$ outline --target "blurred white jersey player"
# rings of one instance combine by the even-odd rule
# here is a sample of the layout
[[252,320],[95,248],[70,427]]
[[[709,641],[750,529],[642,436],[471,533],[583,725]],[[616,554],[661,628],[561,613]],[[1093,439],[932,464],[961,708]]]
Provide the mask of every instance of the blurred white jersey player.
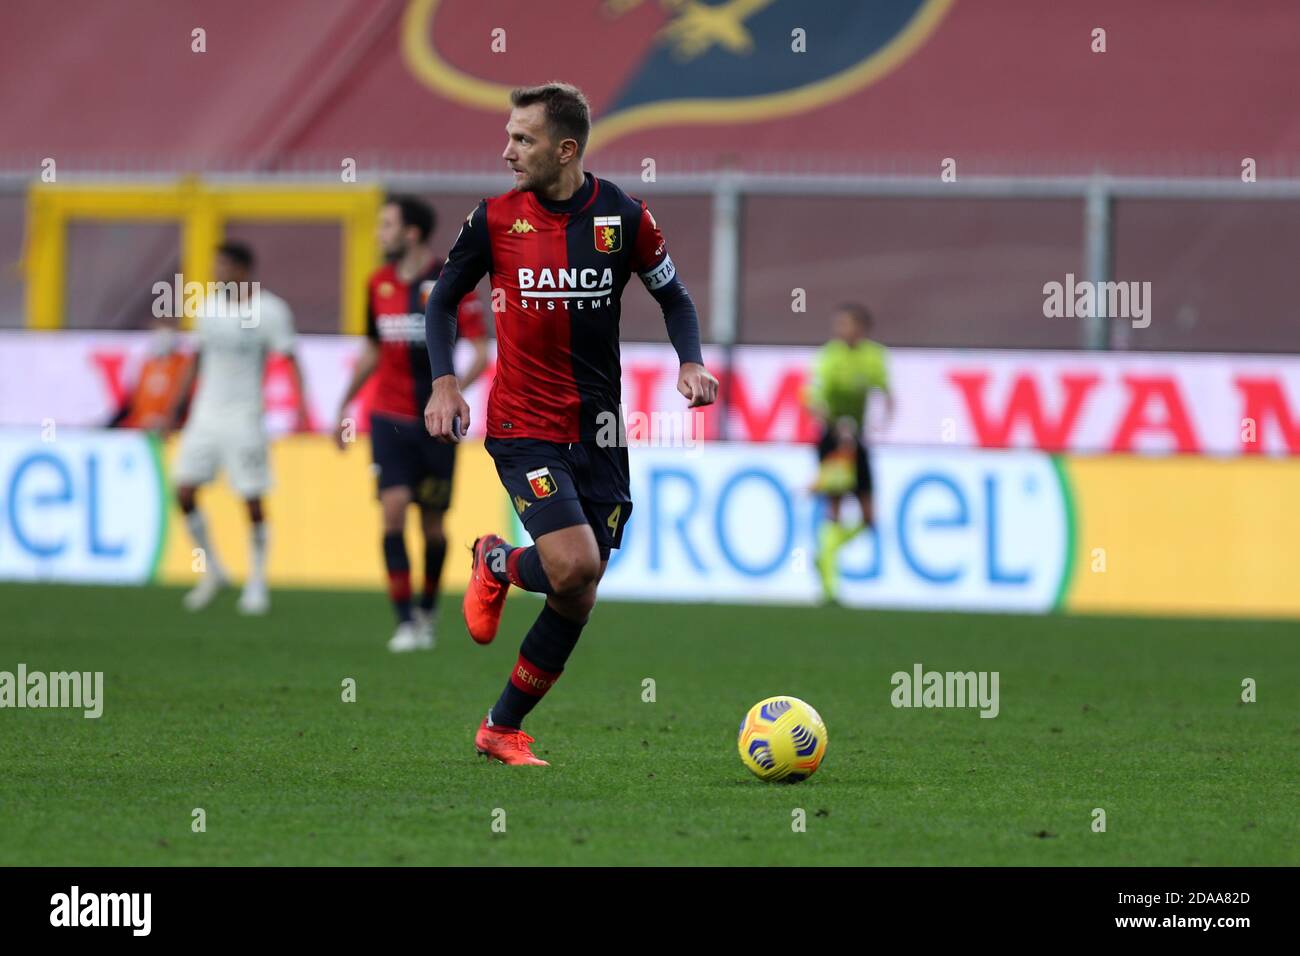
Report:
[[201,580],[183,599],[190,611],[206,607],[229,580],[213,545],[204,515],[197,507],[196,490],[224,469],[228,482],[247,505],[251,536],[249,573],[237,608],[245,614],[261,614],[270,609],[266,575],[267,533],[262,501],[271,484],[267,437],[264,424],[263,380],[267,355],[273,351],[288,358],[298,402],[298,429],[306,428],[307,416],[301,372],[293,352],[295,335],[291,311],[282,299],[248,281],[253,271],[253,253],[242,243],[227,242],[217,249],[216,282],[227,284],[223,293],[210,293],[195,320],[197,355],[190,372],[200,380],[181,438],[173,475],[179,504],[196,547],[204,560],[195,563]]

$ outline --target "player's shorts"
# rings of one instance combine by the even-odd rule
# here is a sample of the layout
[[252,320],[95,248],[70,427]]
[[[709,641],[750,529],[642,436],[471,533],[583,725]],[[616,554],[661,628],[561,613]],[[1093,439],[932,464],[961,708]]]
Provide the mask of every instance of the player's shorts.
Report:
[[487,438],[484,446],[493,459],[499,476],[522,523],[534,540],[547,533],[568,527],[588,524],[594,532],[602,560],[607,560],[612,549],[620,547],[624,529],[632,510],[627,447],[603,447],[596,442],[557,443],[528,438],[508,439]]
[[413,501],[423,509],[435,511],[447,511],[451,502],[456,446],[450,443],[442,443],[430,436],[421,421],[401,419],[373,413],[370,418],[372,453],[379,493],[390,487],[403,486],[410,488]]
[[[869,455],[865,445],[859,436],[855,441],[856,479],[852,488],[844,493],[871,494],[873,489],[873,481]],[[824,432],[818,443],[818,459],[822,463],[839,448],[839,436],[836,428],[832,427]]]
[[230,484],[239,496],[246,499],[260,497],[270,490],[271,482],[267,435],[259,422],[243,422],[232,420],[219,423],[192,421],[182,431],[172,477],[173,483],[179,486],[199,486],[212,481],[223,469]]

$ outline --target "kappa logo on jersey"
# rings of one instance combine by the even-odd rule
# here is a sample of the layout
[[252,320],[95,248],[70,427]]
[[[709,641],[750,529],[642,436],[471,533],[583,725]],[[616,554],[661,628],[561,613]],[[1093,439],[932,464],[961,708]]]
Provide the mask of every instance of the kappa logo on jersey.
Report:
[[522,515],[524,512],[532,503],[516,494],[513,498],[514,505],[518,514]]
[[526,219],[517,218],[507,231],[512,234],[524,234],[532,232],[537,232],[536,228]]
[[612,253],[621,249],[622,229],[620,216],[598,216],[594,218],[595,249],[603,253]]
[[[889,74],[920,48],[940,25],[955,0],[819,0],[746,0],[742,2],[657,0],[570,0],[568,10],[574,23],[600,22],[601,42],[634,54],[620,57],[611,77],[609,60],[578,54],[589,41],[579,34],[562,39],[567,79],[580,87],[621,90],[611,103],[602,103],[601,117],[593,126],[586,149],[595,150],[620,137],[660,125],[762,122],[839,102]],[[412,0],[403,24],[404,66],[438,95],[474,109],[500,111],[509,100],[511,86],[499,82],[500,68],[488,45],[452,48],[457,34],[444,25],[467,22],[482,0]],[[791,56],[793,23],[815,48],[815,55]],[[784,65],[777,74],[769,67],[777,59]]]
[[557,488],[548,468],[543,468],[525,473],[536,498],[547,498],[556,492]]

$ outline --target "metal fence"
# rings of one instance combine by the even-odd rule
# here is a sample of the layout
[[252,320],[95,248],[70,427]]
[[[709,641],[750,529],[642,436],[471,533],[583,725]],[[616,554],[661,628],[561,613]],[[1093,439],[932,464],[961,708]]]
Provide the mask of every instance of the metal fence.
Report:
[[[825,338],[827,314],[842,300],[863,301],[874,310],[877,337],[891,344],[915,346],[1296,352],[1300,325],[1292,297],[1293,250],[1300,248],[1300,179],[1121,178],[991,177],[803,176],[732,173],[672,173],[647,182],[640,171],[598,172],[651,203],[680,271],[700,306],[706,338],[717,343],[807,344]],[[174,228],[164,223],[73,225],[65,281],[67,327],[131,327],[145,324],[144,293],[156,278],[170,278],[180,262]],[[305,331],[339,329],[338,238],[327,226],[291,222],[231,224],[229,231],[257,243],[264,281],[291,300]],[[441,212],[434,247],[445,252],[473,201],[507,188],[505,177],[484,174],[394,172],[361,179],[361,184],[428,196]],[[1043,285],[1070,277],[1093,282],[1150,282],[1152,322],[1143,328],[1104,312],[1085,318],[1046,317]],[[30,179],[0,177],[0,287],[0,326],[24,325],[21,256]],[[633,293],[625,298],[623,338],[655,340],[665,337],[653,301]],[[205,176],[214,183],[339,185],[336,177],[264,173]],[[157,176],[96,176],[94,182],[159,182]]]

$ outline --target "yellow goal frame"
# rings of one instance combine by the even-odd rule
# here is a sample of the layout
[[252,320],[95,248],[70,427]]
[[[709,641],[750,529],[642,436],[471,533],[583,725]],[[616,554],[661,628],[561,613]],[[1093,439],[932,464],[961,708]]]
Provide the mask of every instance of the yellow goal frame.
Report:
[[342,227],[341,310],[341,332],[360,334],[365,332],[367,278],[380,259],[373,231],[384,194],[377,186],[320,187],[247,184],[210,184],[191,178],[165,184],[34,185],[28,192],[26,245],[24,254],[26,327],[38,330],[56,330],[64,325],[68,225],[75,220],[108,221],[178,221],[181,225],[181,268],[186,281],[212,281],[216,247],[223,240],[227,221],[338,221]]

